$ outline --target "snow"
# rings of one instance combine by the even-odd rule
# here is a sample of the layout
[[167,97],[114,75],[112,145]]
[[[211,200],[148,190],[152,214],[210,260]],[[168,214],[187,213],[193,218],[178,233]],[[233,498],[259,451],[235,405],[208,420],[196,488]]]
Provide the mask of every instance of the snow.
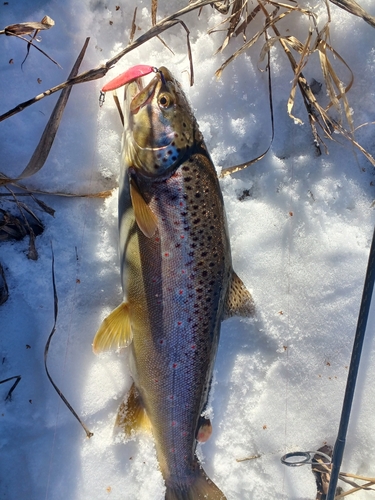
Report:
[[[373,168],[360,152],[340,137],[328,143],[329,155],[316,156],[302,100],[297,98],[293,114],[306,122],[298,126],[287,115],[286,106],[293,74],[280,48],[272,48],[275,122],[275,141],[265,158],[247,169],[221,180],[227,213],[234,268],[254,295],[257,309],[256,320],[233,318],[223,323],[210,404],[214,432],[210,440],[198,449],[206,472],[230,499],[315,499],[315,480],[309,467],[287,468],[279,460],[287,451],[319,449],[324,443],[335,444],[374,223]],[[38,210],[46,229],[37,239],[38,261],[27,260],[28,241],[0,243],[0,261],[5,270],[11,296],[0,308],[1,380],[18,374],[23,376],[10,401],[3,401],[11,385],[1,384],[0,498],[39,500],[163,499],[164,487],[151,437],[141,435],[126,443],[112,431],[117,409],[130,384],[126,352],[94,356],[90,345],[101,320],[122,301],[117,256],[117,190],[107,199],[38,196],[57,211],[54,218]],[[183,18],[191,32],[196,85],[189,87],[185,31],[178,25],[162,35],[174,55],[155,38],[126,56],[101,80],[74,86],[51,154],[42,170],[24,183],[31,187],[52,191],[91,193],[115,187],[118,178],[121,124],[109,94],[103,108],[98,107],[99,88],[108,80],[134,64],[166,65],[182,83],[188,95],[214,161],[219,169],[260,155],[268,146],[271,134],[266,75],[257,69],[261,42],[232,63],[217,82],[213,73],[242,42],[235,38],[223,54],[213,55],[225,36],[221,31],[208,36],[206,28],[216,26],[222,17],[207,6],[199,16],[192,12]],[[62,70],[33,49],[21,70],[27,46],[15,38],[2,36],[0,65],[1,113],[66,79],[87,35],[92,37],[81,70],[92,69],[127,46],[134,7],[138,6],[136,37],[151,26],[150,2],[101,0],[10,2],[0,5],[1,28],[14,22],[40,21],[46,13],[57,23],[50,31],[43,32],[40,47],[60,63]],[[356,74],[349,96],[355,127],[374,120],[374,70],[373,28],[332,4],[331,43]],[[375,372],[373,335],[375,311],[372,305],[342,469],[347,472],[373,477],[375,455],[374,384]],[[1,123],[1,171],[15,177],[27,164],[57,99],[56,93]],[[51,270],[51,242],[54,252],[59,311],[56,331],[49,350],[48,364],[52,377],[94,435],[90,440],[50,385],[44,369],[43,349],[53,326],[53,296]],[[357,130],[357,140],[374,155],[373,125]],[[304,40],[306,21],[296,16],[282,22]],[[303,4],[318,13],[320,25],[325,22],[323,1],[311,0]],[[305,76],[321,81],[318,59],[312,59]],[[159,17],[171,12],[170,4],[159,1]],[[372,491],[355,493],[358,500],[371,499]],[[362,7],[373,12],[372,0],[361,0]],[[174,10],[186,4],[180,0],[173,3]],[[348,70],[339,75],[347,82]]]

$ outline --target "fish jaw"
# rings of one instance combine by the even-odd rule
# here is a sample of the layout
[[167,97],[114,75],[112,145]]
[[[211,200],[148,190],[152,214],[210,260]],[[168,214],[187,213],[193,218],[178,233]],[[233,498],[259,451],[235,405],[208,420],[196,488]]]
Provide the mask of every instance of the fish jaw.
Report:
[[142,175],[150,177],[157,177],[169,175],[190,153],[196,142],[202,140],[196,121],[189,104],[179,84],[166,68],[160,68],[158,72],[145,87],[141,78],[125,86],[123,153],[123,160],[125,164],[134,168]]

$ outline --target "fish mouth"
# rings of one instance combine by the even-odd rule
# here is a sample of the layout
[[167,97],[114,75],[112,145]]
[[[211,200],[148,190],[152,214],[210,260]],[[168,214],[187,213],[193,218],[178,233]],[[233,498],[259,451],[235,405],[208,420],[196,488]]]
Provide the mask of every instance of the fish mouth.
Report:
[[[169,72],[166,68],[161,68],[152,75],[143,75],[126,84],[125,89],[124,116],[124,127],[127,139],[127,145],[129,152],[133,149],[138,152],[137,154],[155,153],[156,157],[152,160],[154,164],[164,160],[163,167],[167,166],[173,158],[177,157],[177,147],[172,143],[175,139],[175,133],[172,126],[157,118],[161,112],[153,101],[163,92],[170,92],[169,82],[174,81]],[[134,152],[129,156],[135,156]]]
[[160,77],[157,73],[146,85],[144,82],[144,77],[140,77],[135,80],[127,85],[125,89],[125,101],[127,101],[128,111],[133,114],[136,114],[141,108],[149,103],[153,97],[157,89],[158,85],[161,82]]
[[171,76],[169,71],[166,68],[162,67],[159,69],[155,68],[155,75],[146,85],[144,80],[148,75],[137,78],[126,86],[125,98],[128,102],[129,110],[132,114],[136,114],[140,108],[144,106],[150,102],[155,93],[165,86],[167,81],[171,81]]

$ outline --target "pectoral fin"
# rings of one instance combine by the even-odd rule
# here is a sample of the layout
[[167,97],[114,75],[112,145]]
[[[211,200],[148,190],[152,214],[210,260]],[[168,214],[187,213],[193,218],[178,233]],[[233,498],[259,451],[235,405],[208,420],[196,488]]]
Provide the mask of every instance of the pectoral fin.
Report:
[[126,347],[132,341],[132,335],[129,314],[129,307],[127,303],[122,303],[104,319],[94,338],[92,346],[95,354],[112,349],[116,349],[120,347]]
[[132,431],[137,431],[142,430],[151,431],[151,424],[144,408],[138,391],[133,383],[127,396],[127,397],[120,406],[117,416],[115,425],[123,429],[126,436],[130,436]]
[[130,178],[130,192],[133,209],[135,218],[139,228],[146,237],[151,238],[155,234],[157,227],[157,219],[156,217],[145,201],[134,181]]
[[250,293],[246,288],[242,281],[233,270],[231,280],[228,289],[226,304],[223,319],[226,319],[235,315],[243,316],[248,317],[254,316],[255,312],[255,307],[253,299]]

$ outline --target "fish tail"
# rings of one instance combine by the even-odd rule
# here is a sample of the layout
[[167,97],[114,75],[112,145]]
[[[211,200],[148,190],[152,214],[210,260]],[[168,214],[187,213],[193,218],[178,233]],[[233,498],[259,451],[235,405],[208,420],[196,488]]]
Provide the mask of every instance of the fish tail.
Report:
[[222,491],[211,481],[202,468],[199,468],[193,478],[189,478],[188,483],[171,483],[166,480],[166,489],[165,500],[226,500],[226,498]]

